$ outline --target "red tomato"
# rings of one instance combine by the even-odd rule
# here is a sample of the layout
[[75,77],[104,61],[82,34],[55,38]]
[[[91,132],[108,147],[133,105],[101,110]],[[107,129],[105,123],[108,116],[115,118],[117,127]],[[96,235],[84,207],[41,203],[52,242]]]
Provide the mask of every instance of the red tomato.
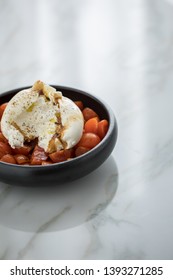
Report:
[[93,110],[90,108],[86,107],[82,112],[84,117],[85,122],[86,121],[92,118],[97,117],[98,117],[97,113]]
[[91,149],[97,145],[101,141],[98,135],[94,134],[95,133],[91,133],[87,132],[89,133],[84,133],[82,137],[77,145],[79,148],[80,146],[85,147]]
[[93,134],[97,134],[98,128],[98,118],[96,117],[94,118],[92,118],[87,121],[86,122],[84,126],[84,129],[85,133],[90,132],[95,133]]
[[34,147],[27,145],[23,145],[25,146],[13,149],[13,153],[15,154],[19,154],[27,156],[27,154],[28,156],[30,152],[33,148]]
[[57,151],[51,154],[49,154],[50,159],[55,163],[66,161],[66,160],[71,158],[72,156],[72,149],[65,149],[67,150],[63,150]]
[[0,105],[0,119],[1,119],[4,111],[8,103],[2,103],[4,104]]
[[105,120],[103,120],[98,123],[98,134],[101,139],[103,139],[105,136],[108,130],[109,125],[108,121],[104,119]]
[[27,156],[20,154],[18,154],[14,156],[15,159],[18,164],[22,164],[29,163],[29,158]]
[[16,161],[13,155],[9,154],[5,154],[4,157],[3,155],[0,161],[13,164],[16,164]]
[[90,150],[91,149],[84,147],[80,146],[76,148],[75,152],[75,156],[77,157],[83,154],[84,154]]
[[8,143],[8,141],[4,136],[1,131],[0,134],[0,142]]
[[34,165],[41,165],[43,161],[47,160],[48,156],[44,150],[44,149],[40,147],[37,145],[36,145],[32,154],[31,159],[31,164]]
[[43,160],[42,165],[50,165],[54,163],[51,161],[44,161]]
[[78,106],[81,111],[83,110],[84,106],[82,101],[75,101],[74,103]]
[[7,143],[0,142],[0,158],[6,154],[11,154],[12,152],[12,150],[9,144]]

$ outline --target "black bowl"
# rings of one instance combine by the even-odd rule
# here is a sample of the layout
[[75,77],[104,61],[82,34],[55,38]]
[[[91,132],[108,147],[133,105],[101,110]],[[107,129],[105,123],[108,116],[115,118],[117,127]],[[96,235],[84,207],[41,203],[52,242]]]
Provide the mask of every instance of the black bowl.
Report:
[[[90,151],[83,155],[65,162],[50,165],[42,166],[22,166],[15,164],[11,164],[0,162],[0,181],[8,184],[22,186],[49,186],[56,185],[63,182],[68,182],[77,179],[86,175],[94,170],[100,166],[108,157],[111,153],[115,145],[117,137],[117,124],[113,113],[109,106],[90,94],[83,91],[72,88],[61,86],[57,86],[53,85],[56,89],[62,92],[64,96],[68,97],[74,101],[79,100],[83,101],[85,107],[89,107],[97,112],[101,119],[107,119],[109,122],[109,128],[107,133],[103,140],[94,148]],[[25,88],[19,88],[0,94],[0,104],[7,102],[18,92]]]

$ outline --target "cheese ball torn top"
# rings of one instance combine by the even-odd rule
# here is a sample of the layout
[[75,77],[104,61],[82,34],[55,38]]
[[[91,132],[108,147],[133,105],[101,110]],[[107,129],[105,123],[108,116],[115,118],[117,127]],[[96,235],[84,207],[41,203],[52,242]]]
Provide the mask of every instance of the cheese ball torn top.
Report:
[[63,149],[67,149],[71,148],[77,144],[82,136],[84,123],[82,112],[73,101],[66,97],[62,96],[62,93],[58,91],[54,88],[39,81],[37,81],[32,88],[26,89],[19,92],[10,100],[3,114],[1,121],[1,128],[3,135],[7,138],[9,143],[12,148],[20,147],[24,146],[24,142],[29,142],[38,138],[38,145],[47,152],[50,153]]

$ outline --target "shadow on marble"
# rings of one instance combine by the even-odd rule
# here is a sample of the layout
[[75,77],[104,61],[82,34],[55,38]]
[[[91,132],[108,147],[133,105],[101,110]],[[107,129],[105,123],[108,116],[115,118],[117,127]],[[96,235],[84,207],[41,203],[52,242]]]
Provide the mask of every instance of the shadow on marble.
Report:
[[84,223],[94,218],[102,211],[106,208],[114,197],[118,186],[118,169],[114,159],[111,155],[104,164],[92,173],[78,180],[56,187],[41,188],[41,186],[36,188],[30,188],[14,187],[3,184],[0,185],[0,224],[7,227],[21,231],[41,233],[42,232],[50,232],[68,229]]

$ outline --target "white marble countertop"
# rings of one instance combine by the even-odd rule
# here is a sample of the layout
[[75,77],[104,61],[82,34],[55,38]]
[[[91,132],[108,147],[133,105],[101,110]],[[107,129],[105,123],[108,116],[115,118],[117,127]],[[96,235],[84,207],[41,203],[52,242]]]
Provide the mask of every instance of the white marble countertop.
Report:
[[59,84],[78,88],[89,92],[103,99],[112,107],[118,122],[119,132],[117,144],[112,154],[104,164],[91,174],[72,183],[64,185],[63,188],[23,188],[0,184],[0,259],[173,259],[173,202],[173,131],[172,126],[173,108],[173,1],[155,0],[83,0],[50,1],[44,0],[0,0],[0,93],[18,87],[33,84],[38,78],[50,84]]

